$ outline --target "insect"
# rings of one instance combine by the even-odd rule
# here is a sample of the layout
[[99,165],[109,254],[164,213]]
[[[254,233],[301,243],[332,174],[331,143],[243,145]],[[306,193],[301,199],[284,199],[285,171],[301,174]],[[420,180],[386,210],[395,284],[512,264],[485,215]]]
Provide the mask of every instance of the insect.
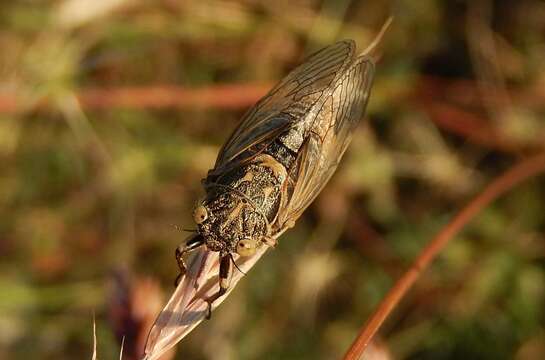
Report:
[[209,305],[209,317],[212,302],[227,292],[235,263],[233,253],[243,257],[252,256],[260,246],[274,247],[279,236],[294,225],[296,221],[321,191],[333,174],[350,141],[351,135],[363,115],[369,96],[374,74],[374,60],[366,53],[356,56],[354,41],[345,40],[326,47],[309,56],[307,60],[293,70],[247,112],[240,123],[220,150],[214,168],[209,171],[203,183],[206,194],[194,209],[193,217],[197,227],[196,233],[176,249],[176,257],[180,270],[180,277],[186,270],[184,255],[203,245],[210,251],[220,252],[219,291],[207,300]]

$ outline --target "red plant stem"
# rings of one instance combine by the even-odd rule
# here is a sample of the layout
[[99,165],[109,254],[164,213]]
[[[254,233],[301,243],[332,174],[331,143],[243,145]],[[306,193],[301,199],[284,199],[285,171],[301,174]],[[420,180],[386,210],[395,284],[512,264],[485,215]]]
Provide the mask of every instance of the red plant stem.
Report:
[[[107,110],[112,108],[147,109],[177,109],[198,108],[232,110],[245,109],[256,103],[271,88],[271,84],[245,83],[247,84],[233,84],[213,85],[197,88],[191,88],[174,85],[163,85],[92,88],[79,89],[75,94],[83,110]],[[478,92],[471,81],[456,80],[450,81],[423,76],[412,91],[407,95],[410,102],[422,105],[422,111],[426,112],[438,127],[462,137],[475,144],[511,153],[519,153],[524,150],[536,151],[544,148],[540,142],[531,140],[520,144],[506,137],[485,118],[476,113],[463,110],[464,106],[455,103],[465,104],[476,96],[467,96]],[[0,91],[0,114],[18,114],[30,111],[46,111],[54,107],[52,99],[46,97],[39,99],[37,103],[33,103],[34,99],[30,99],[16,92]],[[535,90],[529,91],[537,97],[544,95]],[[541,139],[540,135],[534,138]]]
[[426,112],[438,127],[451,133],[462,137],[472,143],[507,152],[515,152],[517,148],[522,146],[502,135],[500,131],[492,126],[486,119],[475,114],[464,110],[460,107],[453,106],[445,102],[439,101],[424,103],[422,107],[422,111]]
[[[273,84],[249,83],[245,84],[230,84],[210,85],[198,88],[194,88],[175,85],[159,85],[85,88],[76,90],[76,95],[85,109],[99,109],[116,107],[141,108],[182,108],[198,106],[204,106],[225,109],[238,109],[246,107],[256,102],[271,88]],[[473,81],[465,80],[450,80],[427,76],[421,76],[415,87],[406,95],[413,97],[414,101],[426,104],[438,101],[453,103],[456,107],[465,106],[473,107],[481,103],[479,91]],[[515,103],[519,105],[533,108],[541,105],[545,98],[545,93],[541,87],[525,89],[512,89],[512,95]],[[25,98],[4,88],[0,93],[0,113],[15,113],[25,104]],[[41,109],[49,107],[48,99],[43,99],[37,108]],[[492,96],[489,91],[483,96]]]
[[497,178],[491,183],[464,208],[456,215],[452,221],[445,226],[441,230],[421,252],[410,268],[396,283],[384,298],[374,313],[361,330],[359,334],[345,355],[343,360],[356,360],[360,358],[375,334],[388,316],[415,282],[420,275],[458,232],[483,209],[496,199],[523,181],[545,171],[545,154],[539,154],[520,162]]
[[[197,108],[235,110],[248,108],[255,103],[271,88],[271,84],[246,83],[248,84],[233,84],[213,85],[197,88],[191,88],[173,85],[164,85],[92,88],[79,89],[75,94],[82,108],[86,110],[105,110],[113,108],[146,109],[176,109]],[[423,76],[412,91],[407,95],[412,103],[422,104],[422,108],[439,127],[449,132],[463,137],[473,143],[506,152],[518,152],[522,150],[542,149],[542,145],[538,143],[518,144],[505,136],[482,116],[463,110],[463,106],[450,104],[449,99],[464,103],[476,97],[467,95],[478,92],[471,81],[449,81]],[[18,114],[29,110],[38,111],[47,110],[54,106],[50,98],[42,98],[35,104],[29,98],[15,92],[0,91],[0,114]]]
[[[143,109],[188,108],[195,107],[229,109],[242,109],[251,106],[261,98],[271,88],[270,84],[251,84],[237,84],[215,85],[199,88],[187,88],[179,86],[171,86],[167,85],[161,86],[101,88],[91,88],[81,89],[76,95],[83,109],[92,109],[96,110],[122,107],[120,108]],[[16,113],[25,108],[21,105],[26,101],[16,95],[16,93],[0,93],[0,113]],[[49,99],[44,98],[37,105],[38,110],[48,109],[51,105]]]

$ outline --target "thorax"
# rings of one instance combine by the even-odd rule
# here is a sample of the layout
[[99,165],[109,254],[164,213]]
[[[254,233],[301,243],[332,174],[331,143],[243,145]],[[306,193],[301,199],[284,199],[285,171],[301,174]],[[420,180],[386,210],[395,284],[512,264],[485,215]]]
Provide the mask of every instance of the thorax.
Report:
[[226,250],[231,251],[239,240],[246,238],[258,239],[270,235],[270,228],[276,217],[281,202],[282,188],[287,178],[286,168],[272,156],[268,154],[260,154],[254,158],[252,162],[233,169],[213,178],[209,178],[205,180],[206,197],[204,201],[210,213],[210,219],[198,229],[207,239],[207,247],[217,251]]

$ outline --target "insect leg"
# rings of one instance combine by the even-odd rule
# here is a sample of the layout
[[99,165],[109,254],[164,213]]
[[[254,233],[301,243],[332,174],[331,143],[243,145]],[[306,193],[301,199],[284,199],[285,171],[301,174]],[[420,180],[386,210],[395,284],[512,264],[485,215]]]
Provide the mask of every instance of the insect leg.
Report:
[[264,236],[262,239],[263,243],[272,248],[274,248],[277,244],[277,240],[274,238],[268,236]]
[[204,239],[201,235],[197,235],[192,237],[185,243],[181,244],[177,247],[175,252],[175,256],[180,272],[175,281],[175,286],[177,286],[182,276],[186,274],[187,268],[184,259],[184,255],[189,253],[196,249],[204,244]]
[[206,301],[208,304],[208,309],[206,319],[211,319],[212,303],[225,294],[230,287],[231,280],[233,272],[232,262],[233,262],[232,258],[230,254],[226,254],[221,256],[220,262],[219,275],[219,289],[217,293],[209,297]]

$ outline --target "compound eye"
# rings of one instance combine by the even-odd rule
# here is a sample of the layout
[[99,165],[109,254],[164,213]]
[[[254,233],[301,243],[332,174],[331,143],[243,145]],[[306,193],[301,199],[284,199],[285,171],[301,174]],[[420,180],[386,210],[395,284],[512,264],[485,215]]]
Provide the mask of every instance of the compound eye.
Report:
[[256,249],[256,241],[251,239],[243,239],[238,242],[237,246],[236,251],[240,256],[245,257],[251,256],[255,253]]
[[208,214],[207,209],[202,205],[200,205],[196,207],[193,214],[194,220],[196,224],[201,224],[208,218]]

